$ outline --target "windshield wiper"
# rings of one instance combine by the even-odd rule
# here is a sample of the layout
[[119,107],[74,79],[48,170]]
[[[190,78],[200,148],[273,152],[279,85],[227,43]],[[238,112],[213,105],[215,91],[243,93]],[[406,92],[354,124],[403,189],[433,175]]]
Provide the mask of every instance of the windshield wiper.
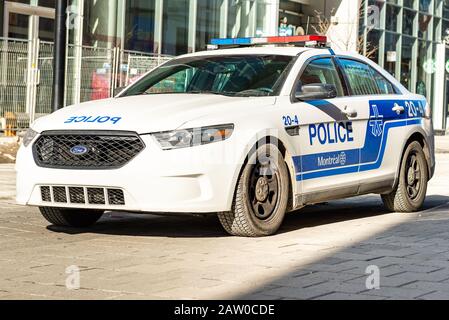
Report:
[[269,96],[273,94],[273,90],[266,88],[261,88],[257,89],[251,89],[236,93],[235,95],[239,97],[260,97]]
[[187,91],[186,94],[211,94],[215,95],[230,96],[235,96],[236,93],[232,92],[221,92],[205,90],[193,90],[191,91]]

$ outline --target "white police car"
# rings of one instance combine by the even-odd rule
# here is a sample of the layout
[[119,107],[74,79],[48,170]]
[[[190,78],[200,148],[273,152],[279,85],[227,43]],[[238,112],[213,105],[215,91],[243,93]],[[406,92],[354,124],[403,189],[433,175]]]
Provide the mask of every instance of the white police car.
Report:
[[[119,211],[149,213],[217,213],[224,228],[232,235],[247,236],[264,236],[273,234],[279,229],[286,213],[308,205],[330,200],[372,193],[380,194],[387,208],[392,211],[409,212],[420,210],[425,199],[427,184],[435,172],[434,141],[430,107],[423,96],[412,94],[390,75],[368,59],[354,54],[340,54],[321,46],[327,39],[317,36],[214,40],[213,45],[236,47],[185,55],[174,59],[150,72],[115,98],[68,107],[35,122],[25,137],[17,159],[17,201],[21,204],[39,207],[44,217],[55,225],[85,227],[95,223],[105,211]],[[315,41],[315,47],[303,44]]]

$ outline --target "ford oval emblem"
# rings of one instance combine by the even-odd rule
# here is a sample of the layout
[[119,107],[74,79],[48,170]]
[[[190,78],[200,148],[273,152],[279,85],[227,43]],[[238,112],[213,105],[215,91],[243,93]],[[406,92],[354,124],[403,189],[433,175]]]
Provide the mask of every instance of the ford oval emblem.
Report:
[[76,146],[70,149],[70,151],[73,155],[77,155],[78,156],[86,154],[88,152],[88,148],[84,146],[80,145],[78,146]]

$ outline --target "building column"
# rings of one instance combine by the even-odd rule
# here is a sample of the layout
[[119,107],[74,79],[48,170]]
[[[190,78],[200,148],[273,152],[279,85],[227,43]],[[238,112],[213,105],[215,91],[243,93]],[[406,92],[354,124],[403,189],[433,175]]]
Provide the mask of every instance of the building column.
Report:
[[221,6],[220,9],[220,18],[221,16],[220,23],[220,38],[227,38],[228,18],[228,16],[229,0],[222,0]]
[[237,4],[236,2],[235,6],[239,6],[238,7],[236,14],[236,17],[234,26],[232,27],[232,31],[230,35],[231,38],[238,37],[239,37],[239,34],[241,26],[242,12],[242,8],[244,4],[239,3]]
[[269,36],[277,36],[278,34],[279,20],[280,0],[273,0],[271,4],[270,3],[270,8],[267,12],[267,19],[268,23],[267,34]]
[[72,89],[73,91],[72,95],[73,99],[70,104],[77,104],[81,102],[81,77],[82,59],[83,31],[84,9],[84,0],[77,0],[71,7],[71,9],[76,11],[70,13],[76,15],[74,22],[74,59],[73,64],[74,84]]
[[196,38],[197,16],[197,0],[190,0],[189,3],[189,13],[188,34],[188,53],[191,53],[196,51]]
[[[436,68],[435,78],[433,92],[433,103],[430,101],[428,102],[433,104],[433,115],[434,128],[437,130],[445,130],[444,126],[445,122],[444,116],[445,114],[445,96],[446,74],[446,67]],[[445,66],[446,62],[446,47],[444,43],[440,43],[436,45],[436,51],[435,55],[436,59],[436,66]]]
[[164,0],[156,0],[155,3],[155,17],[154,38],[154,53],[160,55],[162,52],[162,42],[163,14]]

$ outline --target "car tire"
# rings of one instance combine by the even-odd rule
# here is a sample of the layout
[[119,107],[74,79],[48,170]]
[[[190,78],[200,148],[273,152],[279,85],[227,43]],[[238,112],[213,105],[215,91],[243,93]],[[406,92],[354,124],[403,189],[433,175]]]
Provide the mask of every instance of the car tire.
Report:
[[389,211],[394,212],[406,213],[419,211],[423,206],[426,197],[428,180],[429,180],[428,166],[422,146],[418,142],[414,141],[408,146],[404,154],[400,169],[398,185],[396,187],[390,194],[382,195],[382,199],[384,204]]
[[226,231],[231,235],[245,237],[259,237],[272,235],[276,233],[280,227],[284,219],[287,208],[289,197],[289,174],[287,166],[282,155],[276,146],[272,144],[267,144],[260,147],[250,156],[241,173],[238,181],[231,211],[218,214],[219,220]]
[[40,207],[40,211],[43,216],[47,221],[56,226],[82,228],[88,227],[94,225],[102,216],[104,212],[96,210],[84,210],[56,208],[46,207]]

